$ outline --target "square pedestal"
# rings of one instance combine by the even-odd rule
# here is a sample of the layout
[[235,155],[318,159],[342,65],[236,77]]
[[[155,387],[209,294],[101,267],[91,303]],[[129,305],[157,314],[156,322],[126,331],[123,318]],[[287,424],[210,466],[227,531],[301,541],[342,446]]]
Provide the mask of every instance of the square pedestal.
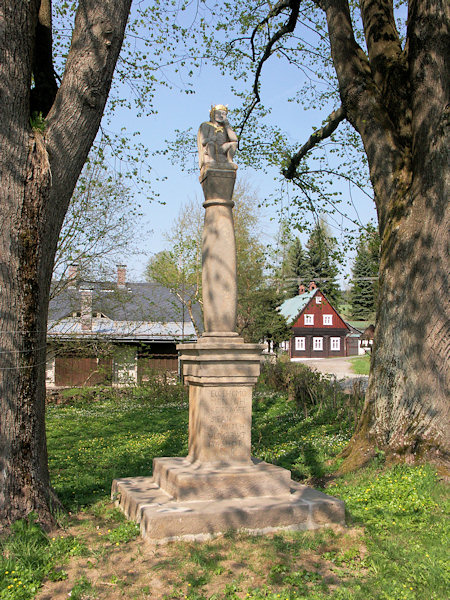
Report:
[[290,471],[255,459],[249,464],[237,464],[227,465],[220,463],[192,463],[186,458],[156,458],[153,462],[153,481],[177,501],[196,501],[268,496],[276,496],[289,494],[291,481]]
[[112,488],[113,498],[128,518],[139,521],[143,537],[156,541],[167,541],[175,539],[200,539],[235,529],[263,532],[281,528],[311,529],[330,523],[344,524],[344,504],[338,500],[292,481],[288,470],[251,458],[251,423],[252,389],[259,375],[261,347],[255,344],[246,344],[235,335],[209,334],[197,344],[184,344],[179,347],[185,380],[189,385],[189,455],[182,458],[155,458],[153,464],[153,477],[139,477],[114,480]]
[[344,524],[345,511],[343,502],[300,484],[291,481],[289,492],[281,495],[189,501],[178,501],[161,489],[150,476],[114,480],[112,490],[113,496],[128,518],[135,520],[140,523],[141,533],[144,538],[154,542],[166,542],[176,540],[204,540],[232,529],[262,534],[281,529],[293,529],[300,530],[313,529],[331,524]]

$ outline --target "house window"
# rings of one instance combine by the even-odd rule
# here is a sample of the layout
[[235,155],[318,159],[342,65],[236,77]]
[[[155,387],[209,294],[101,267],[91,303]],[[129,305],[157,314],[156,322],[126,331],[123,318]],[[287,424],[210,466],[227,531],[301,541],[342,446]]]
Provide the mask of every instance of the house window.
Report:
[[331,337],[330,340],[330,350],[333,351],[339,351],[340,349],[340,338],[338,337]]
[[332,315],[330,314],[327,314],[323,315],[323,325],[332,325]]
[[314,325],[314,315],[312,314],[305,314],[304,317],[304,324],[307,325]]
[[322,298],[321,296],[316,296],[316,304],[321,304]]
[[313,337],[313,350],[316,351],[322,351],[323,349],[323,338],[321,337]]
[[305,337],[296,337],[295,340],[295,350],[298,351],[304,351],[305,349]]

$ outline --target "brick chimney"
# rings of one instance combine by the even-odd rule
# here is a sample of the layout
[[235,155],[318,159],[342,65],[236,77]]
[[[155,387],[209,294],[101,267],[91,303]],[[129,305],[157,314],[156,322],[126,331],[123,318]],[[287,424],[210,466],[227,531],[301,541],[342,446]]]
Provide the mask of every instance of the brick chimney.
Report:
[[317,288],[317,286],[315,282],[313,281],[312,280],[309,284],[309,291],[311,291]]
[[302,284],[300,284],[298,289],[298,293],[299,295],[303,295],[306,291],[306,289],[304,285]]
[[70,265],[69,264],[67,276],[69,287],[72,288],[76,287],[76,282],[78,278],[78,263],[74,263]]
[[126,283],[126,265],[117,265],[117,283],[118,287],[122,288],[125,287]]
[[82,332],[92,331],[92,289],[80,289],[81,297],[81,328]]

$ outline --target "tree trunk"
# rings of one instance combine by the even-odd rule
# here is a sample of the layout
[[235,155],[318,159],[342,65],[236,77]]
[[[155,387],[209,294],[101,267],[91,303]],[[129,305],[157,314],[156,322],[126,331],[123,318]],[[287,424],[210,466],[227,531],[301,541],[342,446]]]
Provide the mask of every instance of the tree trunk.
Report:
[[[443,196],[430,214],[433,193],[415,196],[410,210],[384,238],[382,245],[380,292],[369,385],[365,405],[358,429],[345,454],[347,458],[345,468],[351,468],[364,462],[373,455],[375,448],[382,449],[394,458],[410,461],[424,458],[448,465],[450,456],[449,435],[449,333],[448,282],[445,277],[448,270],[448,240],[449,222],[447,201]],[[436,180],[430,184],[435,191],[439,184]]]
[[45,390],[46,322],[49,286],[51,280],[52,262],[45,254],[44,230],[40,208],[43,198],[48,198],[50,183],[50,171],[42,134],[29,135],[29,154],[22,166],[15,162],[18,168],[25,166],[25,179],[11,182],[9,189],[10,197],[20,198],[20,218],[11,211],[3,222],[2,241],[2,251],[8,244],[15,249],[11,253],[1,252],[6,259],[2,265],[1,288],[7,292],[0,297],[2,347],[0,377],[0,391],[2,403],[0,445],[0,513],[3,521],[10,522],[35,510],[44,525],[49,525],[53,519],[51,513],[57,501],[49,485],[45,428]]
[[[419,0],[410,3],[407,50],[400,51],[388,4],[362,1],[364,26],[371,64],[370,74],[359,70],[358,94],[348,72],[345,56],[335,55],[342,98],[351,122],[360,133],[366,150],[378,210],[381,242],[380,281],[376,327],[368,392],[359,427],[346,452],[345,470],[366,461],[376,446],[397,459],[401,456],[410,461],[423,457],[448,464],[450,456],[449,425],[449,307],[448,303],[449,159],[448,109],[450,99],[448,74],[449,66],[448,2]],[[330,0],[336,10],[326,13],[334,18],[348,12],[342,9],[345,0]],[[335,51],[338,42],[349,43],[335,34]],[[350,57],[355,63],[359,50]]]
[[101,3],[91,0],[81,0],[63,80],[46,119],[37,131],[30,126],[31,109],[30,94],[40,0],[0,2],[0,21],[3,25],[0,31],[0,93],[2,112],[0,127],[2,150],[0,157],[0,212],[2,217],[0,235],[0,524],[5,525],[34,511],[45,526],[52,522],[52,511],[58,502],[50,487],[45,432],[45,370],[48,300],[57,241],[74,186],[98,129],[121,45],[131,0],[105,0]]

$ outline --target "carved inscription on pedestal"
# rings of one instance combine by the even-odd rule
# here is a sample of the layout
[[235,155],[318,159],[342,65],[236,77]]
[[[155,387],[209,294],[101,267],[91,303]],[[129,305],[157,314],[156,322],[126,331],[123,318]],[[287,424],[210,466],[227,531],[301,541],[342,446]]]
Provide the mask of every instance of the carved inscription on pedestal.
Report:
[[207,413],[207,424],[204,431],[204,441],[205,445],[219,454],[233,458],[239,458],[246,457],[250,450],[251,406],[251,398],[246,389],[210,389],[210,397],[205,410],[205,417]]

